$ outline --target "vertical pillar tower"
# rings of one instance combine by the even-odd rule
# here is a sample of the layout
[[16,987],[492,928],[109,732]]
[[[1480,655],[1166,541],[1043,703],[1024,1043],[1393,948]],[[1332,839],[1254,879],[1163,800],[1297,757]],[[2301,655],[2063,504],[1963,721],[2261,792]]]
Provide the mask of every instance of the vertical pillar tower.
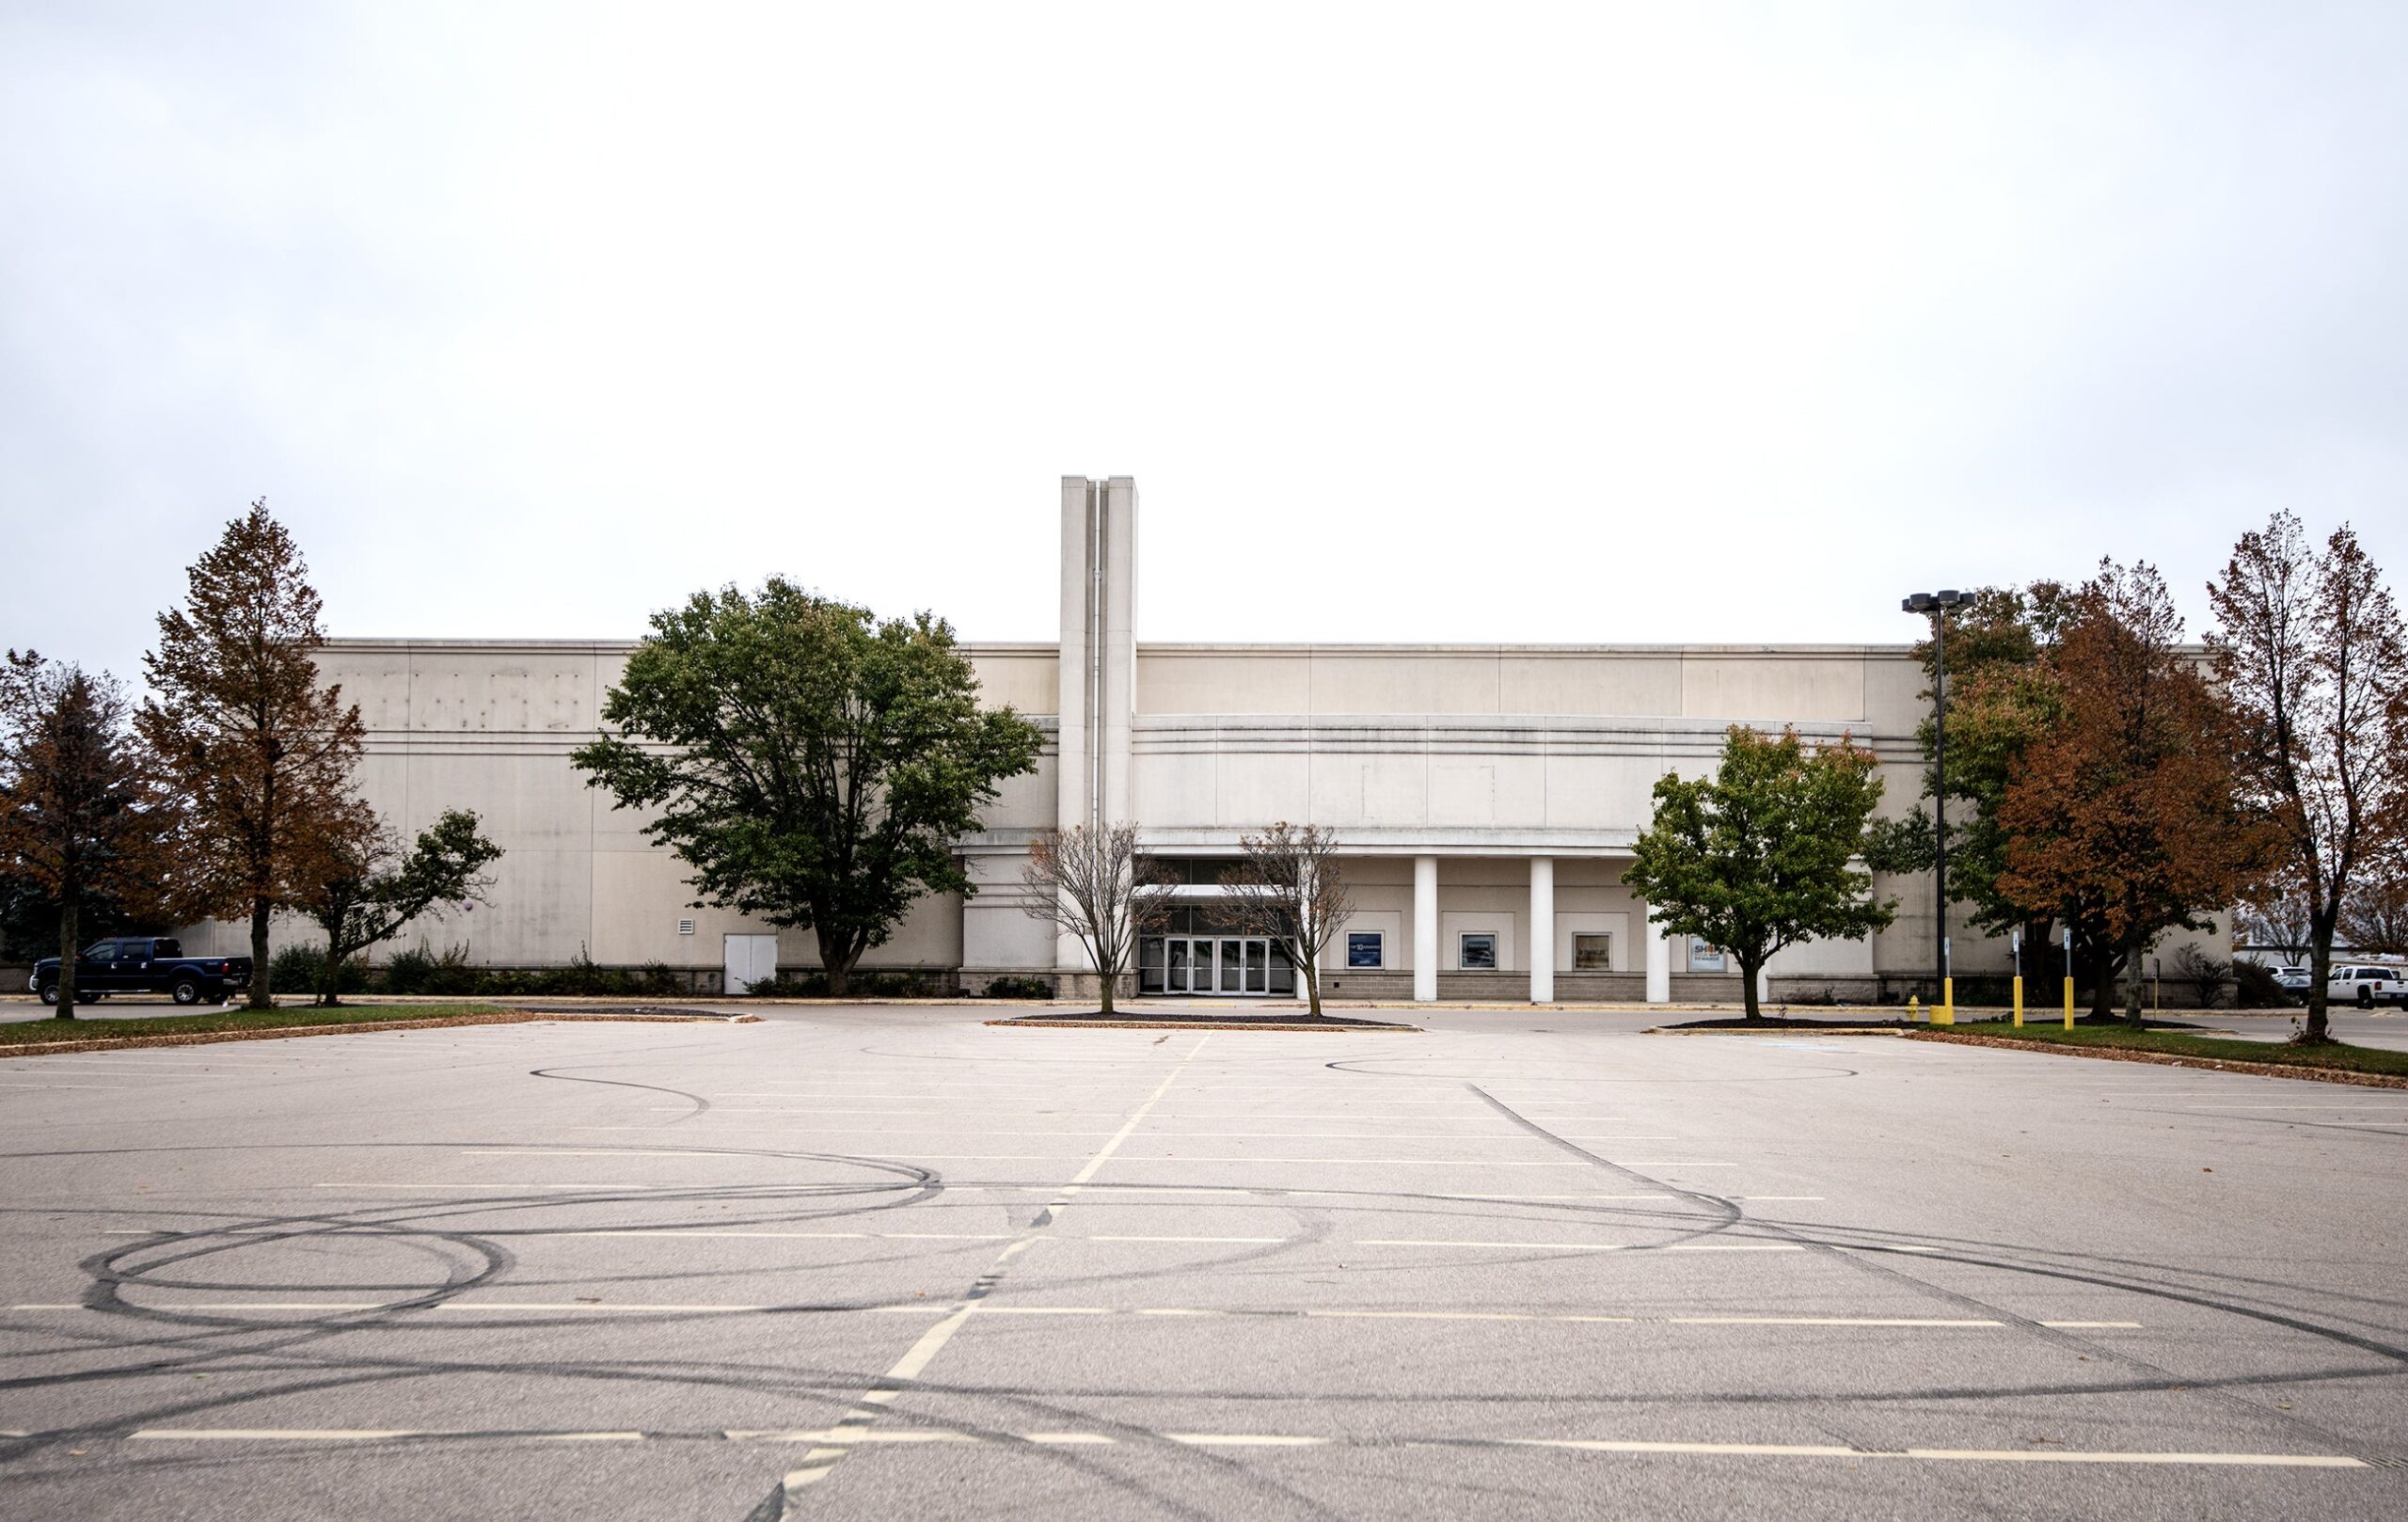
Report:
[[[1136,495],[1133,477],[1062,478],[1057,794],[1058,828],[1131,821],[1130,736],[1133,706]],[[1064,934],[1057,945],[1057,969],[1083,970],[1085,960],[1074,939]]]

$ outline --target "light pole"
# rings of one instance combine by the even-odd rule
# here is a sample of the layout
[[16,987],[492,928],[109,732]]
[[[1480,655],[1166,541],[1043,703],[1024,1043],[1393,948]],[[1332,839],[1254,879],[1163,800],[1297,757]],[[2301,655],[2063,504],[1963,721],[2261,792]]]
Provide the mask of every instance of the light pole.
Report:
[[1953,986],[1951,981],[1946,907],[1945,763],[1944,721],[1944,622],[1948,610],[1972,602],[1972,595],[1956,590],[1945,590],[1935,593],[1918,593],[1902,599],[1902,611],[1932,617],[1935,642],[1934,685],[1935,753],[1934,795],[1935,829],[1935,961],[1936,999],[1947,1009],[1949,1021],[1953,1023]]

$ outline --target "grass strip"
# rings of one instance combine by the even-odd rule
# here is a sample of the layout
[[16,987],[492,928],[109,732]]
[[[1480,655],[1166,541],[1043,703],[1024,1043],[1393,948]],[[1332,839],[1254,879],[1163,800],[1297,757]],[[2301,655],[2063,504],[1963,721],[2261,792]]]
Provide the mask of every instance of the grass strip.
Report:
[[2111,1026],[2079,1026],[2069,1031],[2057,1024],[2027,1024],[2020,1029],[2004,1022],[1984,1022],[1940,1028],[1919,1027],[1904,1033],[1914,1038],[2050,1051],[2076,1054],[2384,1086],[2408,1086],[2408,1052],[2335,1042],[2313,1046],[2270,1043],[2166,1030],[2138,1030]]
[[700,1011],[691,1016],[600,1010],[572,1014],[513,1008],[492,1004],[356,1006],[328,1009],[299,1007],[148,1018],[41,1019],[0,1023],[0,1055],[42,1055],[120,1049],[329,1035],[373,1030],[404,1030],[553,1021],[721,1023],[730,1018]]
[[501,1014],[505,1007],[477,1002],[473,1004],[418,1006],[346,1006],[329,1009],[304,1007],[258,1011],[238,1009],[220,1012],[150,1017],[80,1017],[72,1021],[51,1018],[0,1023],[0,1046],[39,1045],[60,1041],[179,1034],[214,1034],[260,1029],[370,1023]]

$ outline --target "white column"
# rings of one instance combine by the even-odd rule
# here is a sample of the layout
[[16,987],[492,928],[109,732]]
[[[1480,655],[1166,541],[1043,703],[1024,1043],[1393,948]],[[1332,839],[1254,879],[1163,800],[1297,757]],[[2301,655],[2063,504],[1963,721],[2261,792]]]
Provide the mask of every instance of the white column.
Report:
[[1663,927],[1651,912],[1648,918],[1646,938],[1645,997],[1649,1004],[1667,1004],[1671,1002],[1671,942]]
[[1096,618],[1101,648],[1100,710],[1089,719],[1100,730],[1101,822],[1128,822],[1137,817],[1131,795],[1131,737],[1134,692],[1134,651],[1136,494],[1132,477],[1111,477],[1103,486],[1100,529],[1103,593]]
[[1418,1002],[1434,1002],[1437,997],[1438,946],[1438,864],[1435,856],[1419,856],[1415,859],[1413,943],[1412,951],[1414,999]]
[[1527,957],[1529,973],[1529,1000],[1536,1005],[1554,1001],[1554,958],[1556,938],[1554,932],[1554,864],[1551,857],[1536,856],[1529,861],[1529,905]]

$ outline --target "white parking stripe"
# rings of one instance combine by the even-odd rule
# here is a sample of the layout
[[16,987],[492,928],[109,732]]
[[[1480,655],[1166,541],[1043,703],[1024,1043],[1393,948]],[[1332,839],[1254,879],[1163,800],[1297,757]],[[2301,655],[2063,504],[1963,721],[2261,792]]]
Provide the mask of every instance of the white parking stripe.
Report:
[[[864,1401],[888,1401],[898,1387],[913,1382],[983,1302],[984,1292],[1015,1255],[1038,1239],[1038,1234],[1060,1214],[1078,1186],[1087,1182],[1135,1131],[1209,1042],[1210,1035],[1203,1035],[1162,1079],[1160,1084],[1131,1114],[1119,1131],[1087,1160],[1040,1218],[1019,1239],[1005,1246],[974,1287],[943,1319],[928,1329],[863,1397]],[[842,1434],[863,1432],[876,1417],[864,1414],[858,1421],[850,1416],[825,1446],[809,1450],[800,1467],[784,1475],[783,1492],[789,1504],[832,1471],[850,1451]]]
[[[1384,1434],[1372,1438],[1285,1433],[1130,1432],[1117,1436],[1086,1432],[1041,1432],[993,1435],[925,1428],[858,1429],[844,1426],[825,1431],[726,1430],[721,1435],[730,1441],[779,1443],[1022,1443],[1061,1446],[1101,1446],[1148,1440],[1194,1447],[1306,1449],[1365,1441],[1386,1448],[1426,1445],[1537,1450],[1604,1455],[1869,1460],[1948,1463],[2063,1464],[2095,1466],[2267,1467],[2353,1469],[2370,1467],[2367,1461],[2349,1455],[2273,1452],[2024,1450],[1928,1448],[1868,1449],[1830,1444],[1468,1435],[1398,1436]],[[129,1441],[352,1443],[400,1440],[600,1442],[644,1442],[647,1435],[635,1431],[447,1431],[429,1429],[199,1429],[145,1428],[126,1435]],[[819,1476],[798,1470],[787,1481],[798,1488]]]
[[1681,1244],[1665,1245],[1533,1241],[1474,1241],[1445,1239],[1357,1239],[1353,1245],[1371,1246],[1523,1250],[1527,1249],[1580,1252],[1656,1251],[1687,1252],[1799,1252],[1807,1249],[1802,1245],[1788,1244]]

